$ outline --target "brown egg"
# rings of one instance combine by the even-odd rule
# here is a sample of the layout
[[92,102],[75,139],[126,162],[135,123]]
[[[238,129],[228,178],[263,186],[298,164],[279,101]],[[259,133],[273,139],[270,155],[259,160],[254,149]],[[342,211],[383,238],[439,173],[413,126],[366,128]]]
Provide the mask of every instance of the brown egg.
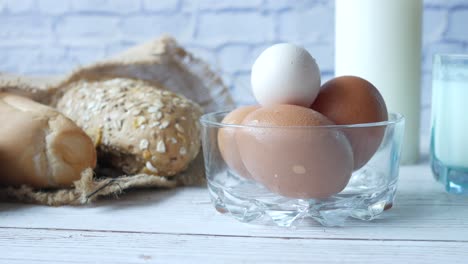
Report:
[[[338,125],[360,124],[378,122],[389,120],[386,106],[383,98],[377,89],[369,82],[359,77],[351,76],[341,76],[333,79],[322,85],[321,91],[311,108],[321,113]],[[357,170],[366,164],[376,152],[382,141],[385,131],[382,125],[377,127],[360,127],[343,129],[347,136],[351,144],[354,155],[354,169]]]
[[[231,170],[235,172],[239,175],[251,179],[250,173],[246,170],[242,161],[240,157],[237,145],[235,138],[235,133],[239,128],[225,127],[218,130],[218,146],[221,154],[224,160]],[[259,106],[243,106],[245,107],[240,107],[234,110],[224,117],[221,123],[228,124],[241,124],[245,117],[246,116],[253,111],[259,108]]]
[[346,136],[340,131],[334,129],[313,127],[319,125],[334,125],[331,121],[321,114],[315,111],[305,107],[290,105],[273,105],[260,108],[246,116],[242,124],[250,127],[241,129],[235,134],[243,163],[254,179],[273,192],[292,198],[325,198],[337,193],[344,189],[350,178],[353,167],[353,161],[352,150]]

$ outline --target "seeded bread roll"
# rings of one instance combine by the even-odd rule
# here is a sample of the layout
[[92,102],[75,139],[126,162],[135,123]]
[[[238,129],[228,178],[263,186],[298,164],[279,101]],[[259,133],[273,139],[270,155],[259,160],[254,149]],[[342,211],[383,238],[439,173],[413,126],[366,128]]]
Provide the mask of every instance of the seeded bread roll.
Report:
[[72,183],[80,178],[81,172],[88,168],[94,168],[96,164],[96,153],[92,141],[77,125],[54,109],[23,97],[5,93],[0,93],[0,122],[2,126],[0,132],[0,185],[9,186],[27,185],[38,188],[65,187],[71,187]]
[[164,176],[172,176],[186,169],[191,161],[197,156],[200,148],[200,130],[198,122],[202,112],[201,107],[184,97],[168,91],[158,89],[154,84],[131,79],[116,78],[102,81],[80,81],[71,84],[57,105],[58,109],[73,120],[88,133],[93,140],[98,150],[99,161],[106,163],[128,174],[143,173]]

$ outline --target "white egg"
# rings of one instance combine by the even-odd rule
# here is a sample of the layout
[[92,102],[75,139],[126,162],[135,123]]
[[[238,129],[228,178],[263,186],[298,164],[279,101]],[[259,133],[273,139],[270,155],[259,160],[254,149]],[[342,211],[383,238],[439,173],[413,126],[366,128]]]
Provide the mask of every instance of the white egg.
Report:
[[271,46],[261,53],[252,66],[251,79],[251,83],[254,96],[261,105],[284,104],[293,104],[308,107],[313,103],[319,92],[320,88],[320,72],[317,64],[314,58],[304,48],[288,43],[282,43]]

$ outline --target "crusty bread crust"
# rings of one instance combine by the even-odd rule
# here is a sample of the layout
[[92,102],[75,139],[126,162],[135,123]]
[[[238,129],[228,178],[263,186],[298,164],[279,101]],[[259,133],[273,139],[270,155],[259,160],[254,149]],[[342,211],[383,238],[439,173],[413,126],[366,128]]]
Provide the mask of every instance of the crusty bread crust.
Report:
[[186,98],[144,81],[129,79],[115,78],[107,80],[89,82],[84,80],[69,84],[68,88],[57,104],[57,109],[73,120],[88,133],[97,147],[100,163],[106,163],[129,174],[142,173],[164,176],[172,176],[186,169],[191,161],[196,157],[200,149],[200,130],[198,121],[203,111],[199,106]]
[[2,126],[0,133],[0,185],[17,186],[25,184],[38,188],[63,187],[70,187],[74,181],[79,179],[81,172],[88,168],[94,168],[96,164],[96,153],[91,140],[84,132],[69,119],[54,109],[22,97],[5,93],[0,93],[0,122]]

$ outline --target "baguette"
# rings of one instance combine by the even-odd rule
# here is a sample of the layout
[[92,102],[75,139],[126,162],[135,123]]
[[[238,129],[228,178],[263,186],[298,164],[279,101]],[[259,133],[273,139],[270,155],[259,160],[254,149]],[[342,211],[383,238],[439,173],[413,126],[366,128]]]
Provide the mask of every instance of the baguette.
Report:
[[52,108],[35,102],[26,98],[6,93],[0,93],[0,121],[2,128],[0,132],[0,185],[13,186],[27,185],[38,188],[70,187],[74,181],[79,179],[82,171],[89,167],[94,168],[96,164],[96,151],[90,138],[72,121]]

